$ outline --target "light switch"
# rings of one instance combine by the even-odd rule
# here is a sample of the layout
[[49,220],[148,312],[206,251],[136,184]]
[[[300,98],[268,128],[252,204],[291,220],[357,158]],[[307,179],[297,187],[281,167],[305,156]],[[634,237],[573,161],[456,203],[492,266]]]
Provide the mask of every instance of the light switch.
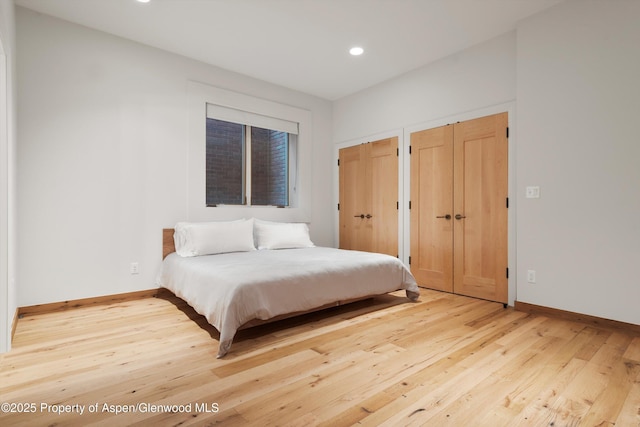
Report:
[[536,186],[527,186],[526,189],[526,198],[540,198],[540,187]]

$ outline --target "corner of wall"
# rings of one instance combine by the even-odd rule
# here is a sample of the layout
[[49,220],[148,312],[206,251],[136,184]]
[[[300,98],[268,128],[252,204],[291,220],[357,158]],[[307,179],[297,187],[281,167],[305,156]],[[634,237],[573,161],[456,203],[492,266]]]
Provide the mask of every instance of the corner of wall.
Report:
[[14,314],[17,309],[15,270],[15,208],[16,192],[15,188],[16,140],[15,134],[16,124],[15,74],[15,11],[13,1],[9,0],[0,0],[0,54],[2,58],[0,62],[0,82],[3,96],[0,100],[0,129],[4,130],[0,137],[0,169],[4,172],[0,179],[0,233],[2,245],[0,249],[0,269],[3,273],[0,279],[0,293],[3,297],[0,301],[0,353],[8,351],[11,347],[11,338],[15,320]]

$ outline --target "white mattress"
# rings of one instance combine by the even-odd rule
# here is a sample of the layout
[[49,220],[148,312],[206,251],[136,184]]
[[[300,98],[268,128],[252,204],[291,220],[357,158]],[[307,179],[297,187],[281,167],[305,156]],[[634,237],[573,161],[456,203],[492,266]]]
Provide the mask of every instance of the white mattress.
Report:
[[254,319],[266,320],[279,315],[314,309],[333,302],[386,293],[405,288],[408,299],[417,300],[419,292],[415,279],[404,265],[395,257],[380,254],[320,247],[298,249],[266,250],[192,257],[182,257],[174,253],[166,257],[157,279],[157,285],[168,289],[184,300],[220,332],[219,358],[227,353],[237,330],[244,324]]

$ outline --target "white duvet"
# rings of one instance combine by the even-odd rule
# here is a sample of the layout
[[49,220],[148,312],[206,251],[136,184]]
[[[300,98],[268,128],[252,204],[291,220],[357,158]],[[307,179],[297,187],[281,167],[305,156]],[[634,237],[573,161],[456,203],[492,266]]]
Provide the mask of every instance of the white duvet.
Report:
[[157,285],[168,289],[185,301],[208,320],[220,333],[218,357],[222,357],[228,352],[237,330],[244,324],[254,319],[266,320],[279,315],[314,309],[330,303],[405,289],[408,299],[417,300],[419,292],[415,279],[404,265],[395,257],[380,254],[320,247],[297,249],[265,250],[191,257],[181,257],[174,252],[166,257],[157,278]]

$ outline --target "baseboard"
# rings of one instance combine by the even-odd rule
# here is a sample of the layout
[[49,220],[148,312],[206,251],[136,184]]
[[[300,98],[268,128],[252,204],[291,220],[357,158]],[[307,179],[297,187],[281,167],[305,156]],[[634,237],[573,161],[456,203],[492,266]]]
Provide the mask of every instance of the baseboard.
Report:
[[11,331],[11,342],[12,342],[16,331],[19,315],[19,309],[16,309],[14,315],[12,322]]
[[[104,305],[132,300],[163,296],[165,293],[172,294],[164,288],[156,288],[148,290],[97,297],[20,307],[16,311],[13,319],[11,331],[11,339],[13,340],[16,330],[18,319],[24,316],[59,311],[63,311],[76,308],[91,306]],[[515,301],[514,306],[515,310],[528,313],[555,317],[571,321],[575,321],[589,324],[593,326],[618,329],[633,333],[640,334],[640,325],[607,319],[533,304]]]
[[[97,297],[66,301],[29,306],[23,307],[19,307],[17,313],[18,317],[59,311],[63,311],[76,308],[91,306],[104,305],[132,300],[156,297],[165,290],[162,288],[156,288],[154,289]],[[16,323],[14,320],[14,328]]]
[[515,310],[534,314],[541,315],[589,324],[593,326],[617,329],[636,334],[640,334],[640,325],[607,319],[558,309],[516,301],[514,305]]

